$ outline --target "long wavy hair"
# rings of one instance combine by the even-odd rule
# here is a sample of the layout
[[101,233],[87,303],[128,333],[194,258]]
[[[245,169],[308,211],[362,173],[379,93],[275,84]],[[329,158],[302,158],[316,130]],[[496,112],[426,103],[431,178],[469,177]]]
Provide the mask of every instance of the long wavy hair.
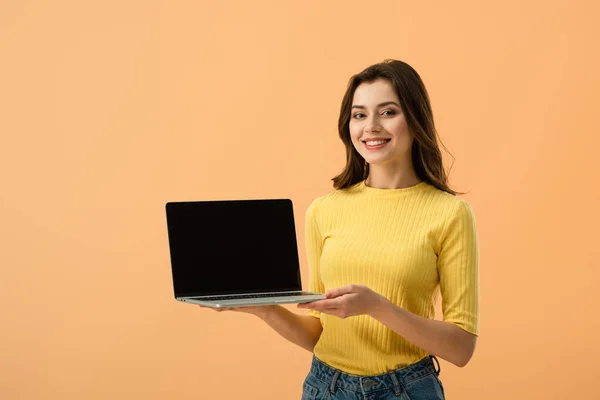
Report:
[[370,66],[350,78],[348,86],[343,98],[338,123],[339,136],[346,147],[346,165],[343,171],[332,179],[335,189],[342,189],[347,188],[365,179],[369,172],[369,165],[357,151],[352,143],[349,130],[352,102],[356,88],[363,82],[369,83],[381,78],[389,81],[394,88],[397,95],[409,129],[414,136],[411,152],[413,166],[418,178],[440,189],[453,195],[464,194],[450,189],[448,185],[448,176],[443,166],[439,143],[454,161],[454,158],[440,140],[436,131],[429,97],[424,84],[417,72],[409,64],[397,60],[387,59],[382,62]]

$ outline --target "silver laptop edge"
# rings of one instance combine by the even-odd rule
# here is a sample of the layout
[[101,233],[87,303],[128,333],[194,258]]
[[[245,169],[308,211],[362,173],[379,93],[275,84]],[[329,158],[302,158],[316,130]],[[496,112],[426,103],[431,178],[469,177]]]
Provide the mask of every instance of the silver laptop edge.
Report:
[[[225,307],[237,307],[261,305],[268,305],[292,303],[302,303],[315,301],[325,299],[324,295],[319,293],[302,291],[302,293],[311,294],[313,295],[293,296],[269,297],[245,298],[241,298],[229,300],[203,300],[203,297],[214,297],[212,296],[205,296],[183,297],[175,298],[179,301],[195,304],[218,308]],[[260,293],[252,294],[257,296],[270,294],[274,292],[268,293]],[[239,295],[229,295],[231,298]],[[225,297],[226,295],[221,296]]]

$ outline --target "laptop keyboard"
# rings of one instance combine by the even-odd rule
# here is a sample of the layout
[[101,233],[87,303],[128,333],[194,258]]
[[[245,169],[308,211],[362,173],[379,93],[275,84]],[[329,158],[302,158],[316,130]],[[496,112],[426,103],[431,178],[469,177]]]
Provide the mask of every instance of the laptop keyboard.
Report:
[[314,296],[314,294],[307,293],[299,291],[297,292],[285,292],[279,293],[257,294],[239,295],[219,296],[215,296],[197,297],[197,299],[202,300],[210,301],[225,300],[234,300],[241,299],[260,298],[277,297],[298,296]]

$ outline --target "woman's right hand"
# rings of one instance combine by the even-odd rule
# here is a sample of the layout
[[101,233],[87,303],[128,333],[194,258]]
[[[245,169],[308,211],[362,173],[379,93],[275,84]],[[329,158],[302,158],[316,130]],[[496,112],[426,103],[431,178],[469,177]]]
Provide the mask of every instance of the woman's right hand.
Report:
[[273,305],[257,306],[232,307],[212,307],[200,305],[198,306],[201,308],[211,309],[218,312],[228,311],[241,312],[259,316],[264,313],[268,311],[270,307],[274,307]]

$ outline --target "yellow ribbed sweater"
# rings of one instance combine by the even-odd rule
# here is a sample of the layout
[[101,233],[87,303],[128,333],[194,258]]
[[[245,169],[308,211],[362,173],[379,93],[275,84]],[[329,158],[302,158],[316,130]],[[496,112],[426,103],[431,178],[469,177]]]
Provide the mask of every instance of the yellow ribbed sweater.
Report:
[[[423,182],[411,187],[398,189],[378,189],[367,186],[362,181],[348,188],[336,190],[314,200],[307,209],[305,238],[309,269],[309,290],[322,293],[330,289],[352,284],[362,284],[379,293],[397,305],[423,317],[434,319],[436,300],[441,293],[443,319],[475,335],[479,335],[479,298],[478,245],[474,214],[468,202]],[[342,319],[309,309],[309,314],[320,319],[323,331],[313,353],[322,361],[347,373],[364,376],[384,373],[418,361],[429,354],[371,317],[363,315]]]

